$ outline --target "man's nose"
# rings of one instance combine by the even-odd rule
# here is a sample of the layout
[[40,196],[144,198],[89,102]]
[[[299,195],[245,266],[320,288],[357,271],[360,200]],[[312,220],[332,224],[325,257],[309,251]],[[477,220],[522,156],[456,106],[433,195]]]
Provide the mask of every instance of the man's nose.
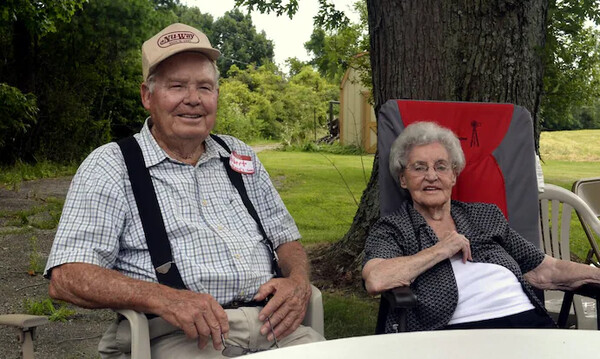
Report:
[[192,105],[196,105],[200,103],[201,103],[201,98],[200,89],[199,89],[194,86],[188,86],[185,92],[184,103]]

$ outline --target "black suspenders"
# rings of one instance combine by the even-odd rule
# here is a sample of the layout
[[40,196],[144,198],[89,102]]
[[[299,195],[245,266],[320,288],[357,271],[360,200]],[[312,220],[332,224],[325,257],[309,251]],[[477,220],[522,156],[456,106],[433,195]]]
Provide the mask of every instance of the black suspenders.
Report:
[[[249,198],[245,187],[241,173],[234,171],[229,164],[230,157],[219,156],[226,170],[230,180],[240,195],[247,210],[257,224],[263,238],[262,242],[266,245],[270,252],[272,264],[272,270],[276,277],[283,277],[278,263],[278,258],[272,242],[268,237],[255,208]],[[231,151],[225,141],[216,135],[210,133],[210,136],[226,150],[231,155]]]
[[[148,168],[146,168],[141,149],[134,137],[128,137],[117,142],[123,154],[146,239],[151,258],[159,283],[180,289],[186,288],[176,264],[173,262],[171,246],[167,236],[162,215]],[[277,260],[276,253],[272,242],[268,237],[253,205],[248,196],[241,174],[233,170],[229,164],[229,157],[220,156],[221,160],[232,183],[240,195],[249,213],[256,222],[263,237],[263,241],[269,250],[271,257],[273,273],[278,277],[282,276]],[[231,151],[225,142],[218,136],[211,134],[210,136],[230,154]]]
[[174,288],[185,289],[186,287],[182,280],[181,276],[172,258],[172,253],[170,243],[167,236],[162,215],[151,178],[148,169],[145,165],[141,149],[134,137],[128,137],[118,142],[124,157],[137,206],[139,212],[151,259],[159,283],[167,285]]

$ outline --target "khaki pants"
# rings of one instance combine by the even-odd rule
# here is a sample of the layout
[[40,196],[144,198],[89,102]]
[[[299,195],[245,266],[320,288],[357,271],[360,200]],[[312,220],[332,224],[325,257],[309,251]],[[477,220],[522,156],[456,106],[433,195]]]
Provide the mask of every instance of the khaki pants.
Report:
[[[223,358],[220,350],[215,350],[212,345],[212,341],[209,341],[205,348],[201,350],[197,348],[197,341],[188,339],[183,332],[159,317],[149,320],[149,325],[152,359],[173,358],[180,358],[184,359],[191,358]],[[230,329],[226,344],[235,344],[245,348],[257,349],[262,348],[266,349],[272,346],[273,342],[267,341],[266,336],[261,335],[259,331],[263,323],[258,320],[258,314],[263,307],[242,307],[244,308],[226,310],[228,317]],[[123,359],[130,358],[130,336],[129,323],[126,319],[111,325],[105,333],[99,344],[99,353],[103,359]],[[279,346],[284,347],[326,340],[310,327],[300,326],[296,331],[278,341]]]

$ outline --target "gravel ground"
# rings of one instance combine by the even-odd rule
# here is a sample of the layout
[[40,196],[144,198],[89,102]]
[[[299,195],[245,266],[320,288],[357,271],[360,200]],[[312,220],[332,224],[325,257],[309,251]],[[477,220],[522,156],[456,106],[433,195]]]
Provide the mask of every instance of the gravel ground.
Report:
[[[70,177],[23,182],[16,190],[0,189],[0,292],[2,296],[0,307],[0,314],[17,313],[25,313],[24,302],[28,300],[37,302],[48,298],[48,281],[39,274],[33,275],[28,274],[31,252],[38,253],[41,266],[46,263],[56,229],[38,229],[33,226],[14,224],[15,218],[12,214],[38,208],[42,208],[53,199],[64,199],[70,183]],[[36,358],[52,359],[81,358],[99,358],[97,351],[97,344],[101,335],[115,315],[110,310],[87,310],[70,306],[76,312],[67,322],[51,322],[47,325],[39,327],[36,333],[35,348]],[[20,357],[20,346],[15,328],[0,326],[0,358],[15,359]],[[45,210],[27,217],[28,223],[33,224],[42,222],[51,218],[51,214]],[[32,237],[36,239],[34,248]]]

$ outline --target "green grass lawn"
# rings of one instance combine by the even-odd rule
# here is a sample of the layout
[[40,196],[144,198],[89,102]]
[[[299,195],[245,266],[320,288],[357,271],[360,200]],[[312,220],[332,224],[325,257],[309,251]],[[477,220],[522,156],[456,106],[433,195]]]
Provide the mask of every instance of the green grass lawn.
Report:
[[373,156],[340,155],[316,153],[269,151],[259,152],[259,157],[268,171],[285,204],[295,220],[303,237],[302,242],[306,245],[317,243],[338,241],[349,228],[358,206],[357,204],[371,174]]
[[[577,179],[592,177],[600,177],[600,130],[578,130],[574,131],[542,132],[540,142],[540,151],[545,182],[561,186],[567,190],[571,190],[572,185]],[[577,217],[574,213],[571,219],[572,232],[570,248],[572,252],[580,258],[584,259],[590,246]]]

